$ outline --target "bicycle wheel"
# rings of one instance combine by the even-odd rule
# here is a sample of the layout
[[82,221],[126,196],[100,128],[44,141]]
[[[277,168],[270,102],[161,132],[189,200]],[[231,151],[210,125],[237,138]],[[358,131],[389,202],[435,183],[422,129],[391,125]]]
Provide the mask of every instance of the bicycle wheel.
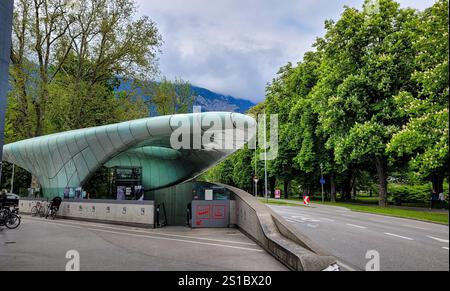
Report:
[[56,209],[52,209],[51,214],[50,215],[53,220],[55,219],[57,214],[57,210]]
[[39,210],[39,214],[42,219],[46,214],[46,210],[45,206],[41,206]]
[[15,214],[11,214],[6,220],[6,227],[10,229],[15,229],[20,225],[21,221],[21,217]]
[[38,212],[39,212],[39,208],[38,210],[37,206],[33,206],[31,210],[31,216],[33,217],[37,216]]

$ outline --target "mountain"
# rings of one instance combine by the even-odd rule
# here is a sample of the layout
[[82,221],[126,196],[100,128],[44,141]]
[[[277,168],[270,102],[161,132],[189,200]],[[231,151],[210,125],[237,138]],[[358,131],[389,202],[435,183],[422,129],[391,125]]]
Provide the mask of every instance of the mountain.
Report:
[[223,111],[230,112],[245,113],[247,110],[256,105],[256,104],[248,100],[243,99],[239,99],[232,96],[219,94],[204,88],[192,86],[192,90],[196,97],[195,106],[202,106],[202,111]]
[[[247,110],[256,105],[256,104],[250,101],[245,99],[241,99],[231,96],[227,95],[223,95],[212,91],[205,88],[195,86],[191,86],[193,94],[196,96],[195,106],[201,106],[203,111],[220,111],[241,113],[245,113]],[[132,86],[132,81],[128,80],[122,80],[119,86],[115,91],[127,91],[131,90]],[[144,96],[144,100],[150,100],[152,96]],[[155,115],[155,108],[150,108],[152,115]],[[138,93],[142,93],[139,88],[135,88]]]

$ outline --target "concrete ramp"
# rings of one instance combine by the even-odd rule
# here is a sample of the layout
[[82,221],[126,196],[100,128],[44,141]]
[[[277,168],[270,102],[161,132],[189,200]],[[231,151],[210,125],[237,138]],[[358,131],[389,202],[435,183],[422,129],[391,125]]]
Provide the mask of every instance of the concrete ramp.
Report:
[[255,197],[240,189],[226,185],[217,184],[228,189],[234,194],[235,205],[236,211],[234,220],[239,228],[273,256],[292,270],[297,271],[308,271],[337,270],[336,259],[328,254],[320,248],[306,236],[302,234],[291,225],[265,205],[259,202]]

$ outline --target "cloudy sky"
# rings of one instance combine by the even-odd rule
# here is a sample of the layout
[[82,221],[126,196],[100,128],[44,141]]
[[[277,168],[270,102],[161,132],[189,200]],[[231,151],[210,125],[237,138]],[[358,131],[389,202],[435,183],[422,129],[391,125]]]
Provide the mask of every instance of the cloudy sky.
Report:
[[[272,80],[279,68],[290,61],[294,63],[298,62],[306,51],[310,50],[315,38],[324,34],[323,24],[326,19],[338,19],[344,5],[361,7],[364,0],[163,0],[137,0],[140,15],[147,15],[156,22],[164,40],[160,62],[161,73],[171,79],[179,77],[196,85],[221,93],[258,102],[264,100],[265,85]],[[399,0],[402,6],[423,9],[432,5],[435,0]]]

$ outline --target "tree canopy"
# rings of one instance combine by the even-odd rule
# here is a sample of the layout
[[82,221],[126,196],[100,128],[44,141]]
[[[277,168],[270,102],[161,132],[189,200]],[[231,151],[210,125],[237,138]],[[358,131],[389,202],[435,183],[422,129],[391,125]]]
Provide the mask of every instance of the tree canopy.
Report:
[[[319,187],[320,163],[327,178],[331,199],[335,199],[336,192],[338,187],[343,198],[350,198],[360,180],[376,177],[379,194],[379,204],[385,207],[387,203],[387,184],[392,175],[397,175],[399,171],[408,172],[420,180],[432,180],[434,191],[442,192],[443,179],[448,176],[448,105],[448,53],[448,0],[439,0],[431,7],[422,12],[408,8],[404,9],[394,0],[366,1],[361,9],[346,7],[337,21],[325,21],[325,35],[316,40],[313,51],[306,53],[301,61],[294,65],[290,63],[280,69],[278,74],[267,88],[266,100],[260,105],[270,114],[279,114],[280,134],[279,157],[269,163],[270,178],[283,181],[285,192],[290,191],[290,183],[295,182],[307,194]],[[235,169],[248,160],[240,158],[241,153],[232,158]]]

